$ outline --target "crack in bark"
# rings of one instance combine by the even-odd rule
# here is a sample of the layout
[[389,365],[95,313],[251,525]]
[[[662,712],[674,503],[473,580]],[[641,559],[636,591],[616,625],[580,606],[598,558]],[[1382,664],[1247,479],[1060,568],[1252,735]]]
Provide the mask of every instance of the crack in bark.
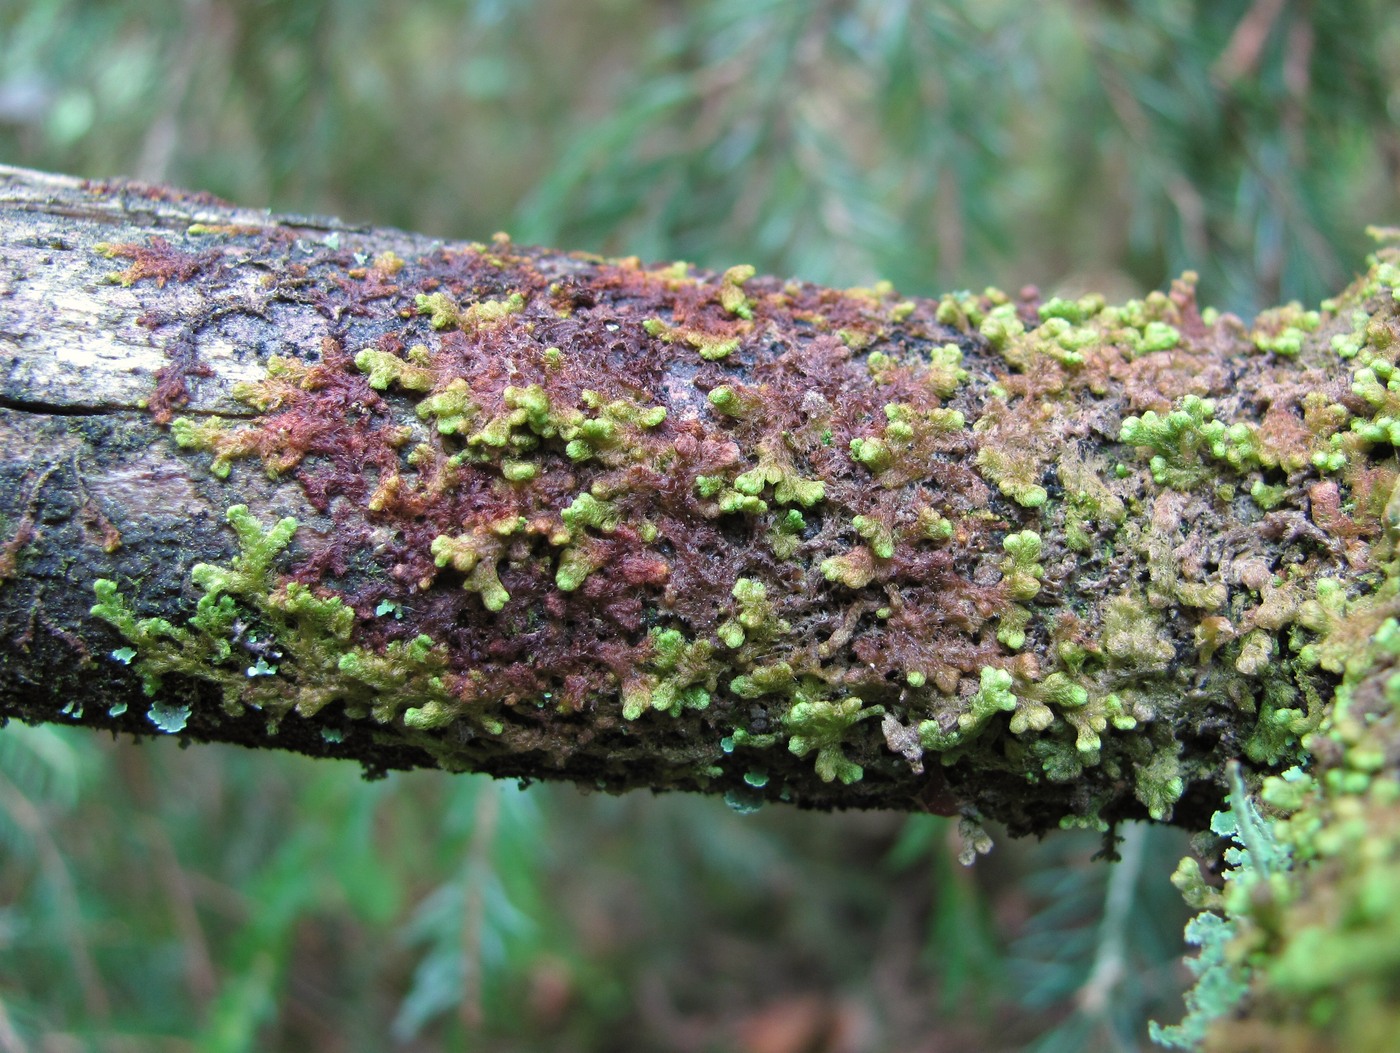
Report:
[[37,400],[20,399],[0,394],[0,410],[52,416],[84,417],[91,416],[102,416],[123,413],[143,413],[137,407],[113,404],[90,405],[65,405]]

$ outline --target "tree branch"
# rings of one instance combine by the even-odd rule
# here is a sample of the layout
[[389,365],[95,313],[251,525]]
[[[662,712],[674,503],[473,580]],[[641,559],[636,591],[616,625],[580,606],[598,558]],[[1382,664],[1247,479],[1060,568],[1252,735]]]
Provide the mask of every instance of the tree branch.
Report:
[[484,246],[236,209],[204,195],[0,169],[0,539],[0,715],[359,759],[370,771],[425,765],[621,790],[641,786],[725,793],[733,802],[970,811],[1025,832],[1146,816],[1200,826],[1221,800],[1227,759],[1267,772],[1292,764],[1343,675],[1371,676],[1366,642],[1397,606],[1389,582],[1396,403],[1387,362],[1396,335],[1393,254],[1320,313],[1282,307],[1249,323],[1197,307],[1192,279],[1123,306],[986,292],[907,301],[886,287],[840,291],[780,280],[520,248],[502,236]]

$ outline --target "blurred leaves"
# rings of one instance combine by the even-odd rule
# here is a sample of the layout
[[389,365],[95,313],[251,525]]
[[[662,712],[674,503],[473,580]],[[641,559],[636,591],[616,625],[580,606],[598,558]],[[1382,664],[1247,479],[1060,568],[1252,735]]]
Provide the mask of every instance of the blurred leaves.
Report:
[[693,5],[515,0],[378,5],[365,0],[158,0],[154,3],[0,2],[0,155],[15,162],[91,175],[128,174],[213,190],[232,199],[484,239],[503,226],[522,240],[724,267],[745,260],[764,270],[847,286],[887,277],[909,294],[1025,279],[1124,294],[1160,286],[1184,268],[1201,270],[1205,299],[1242,312],[1294,297],[1313,302],[1335,290],[1362,257],[1364,224],[1394,215],[1400,202],[1400,26],[1383,0],[1329,3],[1100,0],[1084,3],[947,2],[719,0]]
[[[1036,280],[1058,292],[1134,295],[1194,267],[1206,300],[1236,311],[1331,294],[1361,261],[1364,225],[1400,214],[1400,24],[1387,1],[1007,0],[644,3],[639,0],[419,0],[0,0],[0,161],[99,177],[123,174],[210,190],[235,201],[481,239],[504,227],[523,240],[723,268],[738,263],[847,287],[889,278],[908,295]],[[424,774],[365,784],[345,766],[211,748],[186,752],[10,726],[0,739],[0,1049],[403,1050],[943,1050],[1143,1048],[1147,1016],[1175,1019],[1184,910],[1166,880],[1182,847],[1172,831],[1130,833],[1121,864],[1091,862],[1097,838],[1071,834],[1037,845],[1003,844],[970,871],[958,866],[955,826],[943,819],[730,812],[717,800],[596,797]]]

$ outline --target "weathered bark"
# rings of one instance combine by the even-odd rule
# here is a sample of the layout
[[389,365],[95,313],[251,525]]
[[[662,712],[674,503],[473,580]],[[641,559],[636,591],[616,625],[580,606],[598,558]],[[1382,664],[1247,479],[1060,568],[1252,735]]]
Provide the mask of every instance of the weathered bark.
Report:
[[1387,503],[1395,483],[1386,370],[1356,383],[1354,368],[1395,339],[1395,305],[1377,269],[1320,315],[1284,308],[1248,324],[1198,308],[1190,281],[1121,308],[993,293],[905,302],[886,289],[832,291],[730,271],[720,276],[494,244],[450,245],[405,233],[240,210],[203,196],[0,169],[0,715],[358,759],[370,770],[429,765],[600,786],[704,790],[744,801],[977,812],[1022,832],[1148,816],[1199,826],[1220,801],[1229,758],[1265,772],[1293,764],[1344,672],[1396,606],[1388,585]]

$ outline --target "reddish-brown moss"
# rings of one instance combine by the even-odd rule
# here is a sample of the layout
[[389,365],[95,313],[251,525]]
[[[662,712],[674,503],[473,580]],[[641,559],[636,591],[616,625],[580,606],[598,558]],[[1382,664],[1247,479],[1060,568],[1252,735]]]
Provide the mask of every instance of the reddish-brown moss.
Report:
[[[238,392],[253,416],[219,430],[198,422],[176,426],[215,466],[293,475],[337,529],[300,549],[293,580],[340,589],[357,614],[352,640],[373,650],[426,635],[441,647],[458,697],[533,727],[581,710],[610,714],[624,695],[630,717],[683,721],[708,769],[723,763],[718,741],[738,729],[750,750],[793,708],[855,697],[948,745],[949,784],[990,809],[999,792],[963,781],[993,758],[1012,784],[1094,778],[1071,806],[1084,822],[1146,808],[1156,813],[1240,743],[1204,736],[1189,747],[1171,738],[1181,712],[1219,704],[1262,707],[1271,675],[1309,684],[1319,676],[1280,653],[1274,670],[1258,660],[1256,628],[1281,634],[1298,614],[1302,583],[1344,565],[1364,569],[1396,476],[1346,428],[1368,405],[1341,382],[1322,333],[1287,354],[1283,316],[1258,330],[1269,351],[1227,359],[1246,329],[1230,316],[1204,318],[1189,280],[1125,306],[987,294],[903,302],[887,288],[838,292],[731,271],[725,276],[539,253],[508,241],[373,261],[328,247],[285,260],[286,241],[266,234],[266,309],[291,297],[333,319],[335,338],[303,356],[267,360],[267,378]],[[1214,402],[1166,452],[1118,442],[1128,418],[1171,415],[1187,396]],[[854,724],[866,779],[908,779],[912,763]],[[1008,574],[1007,537],[1042,539],[1035,570]],[[204,273],[165,249],[143,276],[174,281]],[[962,721],[988,682],[1014,715]],[[785,662],[785,688],[755,693],[733,688]],[[657,640],[688,648],[684,675],[657,665]],[[161,420],[185,390],[166,379],[151,406]],[[1342,445],[1346,470],[1326,478],[1314,459]],[[699,683],[711,698],[704,708],[666,701]],[[762,617],[735,607],[738,581],[765,605]],[[172,367],[179,382],[200,367],[189,355]]]

